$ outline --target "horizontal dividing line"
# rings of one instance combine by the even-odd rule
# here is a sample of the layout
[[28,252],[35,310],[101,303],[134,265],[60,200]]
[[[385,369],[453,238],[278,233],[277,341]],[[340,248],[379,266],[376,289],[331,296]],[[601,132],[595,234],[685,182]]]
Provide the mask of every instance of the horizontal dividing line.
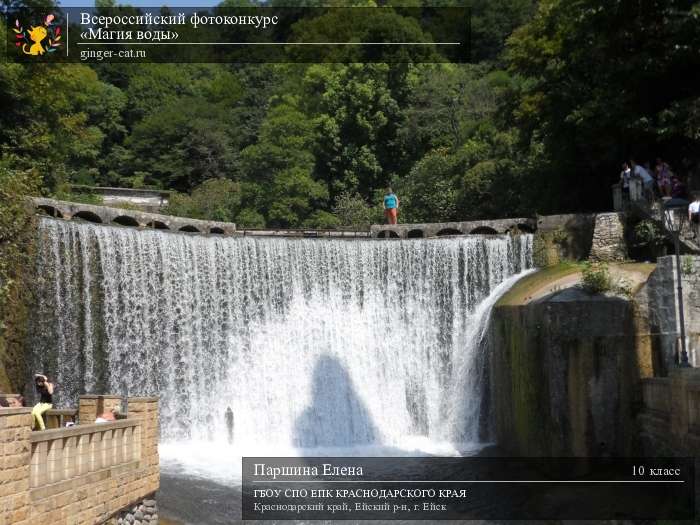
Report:
[[204,45],[243,46],[260,45],[283,46],[292,46],[311,45],[328,46],[332,45],[345,46],[379,45],[392,46],[414,45],[429,46],[433,45],[438,46],[461,46],[462,42],[440,42],[436,43],[418,42],[320,42],[292,42],[288,43],[266,42],[80,42],[76,45]]
[[617,484],[638,483],[685,483],[685,480],[591,480],[587,481],[583,480],[296,480],[252,480],[247,483],[452,483],[477,483],[481,484],[492,483],[515,484],[576,484],[607,483]]

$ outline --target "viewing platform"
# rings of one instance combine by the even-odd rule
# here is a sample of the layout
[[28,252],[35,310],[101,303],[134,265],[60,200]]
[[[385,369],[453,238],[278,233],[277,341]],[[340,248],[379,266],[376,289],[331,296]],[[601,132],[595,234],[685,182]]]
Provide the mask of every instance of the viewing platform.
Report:
[[32,431],[31,408],[0,408],[0,524],[26,525],[37,523],[56,525],[67,524],[90,525],[111,522],[129,514],[133,508],[142,508],[141,515],[148,514],[151,518],[138,520],[142,523],[152,524],[158,522],[155,494],[159,487],[158,426],[158,398],[128,398],[127,418],[111,422],[94,423],[97,416],[122,400],[115,396],[81,396],[78,411],[82,424],[42,431]]

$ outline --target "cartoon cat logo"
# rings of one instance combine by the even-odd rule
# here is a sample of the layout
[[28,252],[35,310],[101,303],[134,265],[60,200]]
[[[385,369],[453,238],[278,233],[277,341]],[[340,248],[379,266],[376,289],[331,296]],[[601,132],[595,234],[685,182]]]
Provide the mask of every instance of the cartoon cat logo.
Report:
[[49,53],[55,52],[61,45],[61,26],[54,27],[52,23],[55,18],[53,14],[49,14],[45,19],[43,25],[35,26],[31,26],[28,30],[24,30],[20,24],[19,20],[16,20],[14,31],[16,35],[16,40],[15,44],[25,55],[40,56]]

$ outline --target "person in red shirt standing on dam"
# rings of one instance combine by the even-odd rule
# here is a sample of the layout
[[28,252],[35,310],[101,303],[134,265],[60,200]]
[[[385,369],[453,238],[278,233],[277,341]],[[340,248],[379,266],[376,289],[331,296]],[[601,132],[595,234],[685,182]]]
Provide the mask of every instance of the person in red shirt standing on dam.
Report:
[[392,188],[388,186],[386,195],[384,197],[384,212],[387,219],[387,223],[393,225],[397,224],[398,207],[400,202],[397,196],[393,192]]

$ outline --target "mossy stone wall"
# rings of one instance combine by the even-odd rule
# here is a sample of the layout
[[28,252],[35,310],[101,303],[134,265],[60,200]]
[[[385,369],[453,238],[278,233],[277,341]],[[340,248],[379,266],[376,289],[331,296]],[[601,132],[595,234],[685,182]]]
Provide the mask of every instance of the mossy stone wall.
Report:
[[630,455],[637,449],[634,415],[640,400],[639,373],[632,332],[632,309],[629,302],[618,298],[593,297],[563,301],[553,297],[548,300],[522,305],[503,305],[495,308],[492,319],[492,353],[490,362],[491,392],[493,411],[493,434],[498,444],[512,454],[531,456],[567,456]]

